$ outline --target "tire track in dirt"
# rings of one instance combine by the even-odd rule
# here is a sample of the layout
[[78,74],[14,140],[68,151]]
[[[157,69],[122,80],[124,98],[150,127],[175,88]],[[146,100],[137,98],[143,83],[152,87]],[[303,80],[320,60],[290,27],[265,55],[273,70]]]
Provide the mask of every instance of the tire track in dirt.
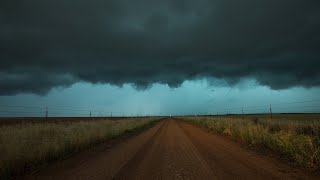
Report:
[[153,138],[153,142],[150,146],[146,146],[129,162],[119,172],[115,177],[115,179],[214,179],[215,175],[201,155],[198,152],[196,148],[189,140],[175,120],[171,119],[166,121],[166,125],[158,135]]

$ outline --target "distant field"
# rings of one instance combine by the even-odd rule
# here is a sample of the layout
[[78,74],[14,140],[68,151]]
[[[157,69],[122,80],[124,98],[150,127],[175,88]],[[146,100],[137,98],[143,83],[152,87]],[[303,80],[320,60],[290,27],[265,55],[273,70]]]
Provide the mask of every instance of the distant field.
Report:
[[[135,119],[150,118],[148,117],[124,117],[80,117],[50,117],[46,118],[42,117],[27,117],[23,118],[19,117],[20,118],[0,118],[0,126],[11,125],[15,124],[28,123],[56,123],[73,122],[90,121],[109,120],[118,120],[131,119]],[[158,118],[156,117],[151,117],[154,118]]]
[[136,130],[150,125],[160,119],[159,117],[153,117],[149,118],[129,118],[125,119],[117,118],[112,118],[112,120],[104,118],[51,118],[45,119],[41,118],[33,119],[4,119],[0,120],[1,124],[0,129],[0,177],[7,177],[11,175],[9,174],[22,172],[27,169],[35,167],[55,159],[60,159],[69,154],[77,152],[83,149],[107,140]]
[[181,117],[178,118],[207,128],[211,131],[215,133],[230,137],[245,144],[249,147],[259,151],[270,152],[282,159],[284,159],[291,164],[308,168],[317,168],[320,164],[320,114],[273,114],[271,119],[271,114],[258,114],[254,115],[237,115],[215,116]]
[[297,121],[295,120],[302,121],[314,121],[312,120],[320,121],[320,113],[282,113],[280,114],[272,114],[272,119],[270,114],[243,114],[245,115],[239,114],[220,115],[216,115],[190,116],[177,116],[178,118],[189,117],[209,117],[216,118],[221,117],[226,118],[224,117],[235,119],[243,119],[252,120],[253,118],[257,118],[261,120],[267,120],[271,119],[278,120],[292,120]]

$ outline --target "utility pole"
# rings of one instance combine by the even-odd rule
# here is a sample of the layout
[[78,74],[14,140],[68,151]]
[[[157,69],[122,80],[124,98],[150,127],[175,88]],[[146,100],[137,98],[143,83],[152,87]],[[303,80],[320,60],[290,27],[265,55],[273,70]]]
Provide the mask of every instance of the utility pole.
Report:
[[272,107],[270,103],[270,116],[272,120]]
[[244,120],[244,115],[243,106],[242,109],[242,117]]

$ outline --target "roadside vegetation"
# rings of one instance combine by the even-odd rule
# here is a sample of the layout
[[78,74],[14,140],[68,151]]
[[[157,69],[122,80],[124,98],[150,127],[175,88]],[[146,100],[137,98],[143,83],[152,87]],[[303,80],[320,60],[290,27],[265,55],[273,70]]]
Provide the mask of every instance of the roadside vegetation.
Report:
[[247,115],[243,116],[241,115],[196,117],[181,117],[179,118],[202,126],[208,128],[211,132],[226,136],[230,136],[235,140],[245,144],[249,147],[256,150],[274,154],[280,158],[285,160],[291,164],[307,168],[319,168],[320,160],[320,114],[300,114],[296,115],[290,114],[277,114],[271,119],[270,115]]
[[138,118],[134,119],[114,120],[101,120],[89,121],[50,123],[24,123],[4,126],[0,126],[0,179],[9,177],[14,173],[23,173],[27,170],[33,169],[49,162],[53,160],[62,159],[71,154],[105,141],[122,135],[127,133],[131,133],[143,128],[150,126],[159,120],[159,118]]

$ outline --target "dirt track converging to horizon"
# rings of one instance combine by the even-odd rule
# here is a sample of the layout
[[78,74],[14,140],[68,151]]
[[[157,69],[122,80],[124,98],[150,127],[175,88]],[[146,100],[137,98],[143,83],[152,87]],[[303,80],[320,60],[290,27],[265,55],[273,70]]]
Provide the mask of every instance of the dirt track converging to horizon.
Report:
[[37,173],[25,177],[22,179],[310,179],[311,177],[300,171],[280,163],[273,159],[264,157],[241,147],[236,143],[222,137],[208,133],[202,129],[187,123],[171,119],[166,119],[157,124],[156,126],[138,135],[125,140],[112,146],[103,145],[93,150],[81,153],[69,159],[53,164]]

